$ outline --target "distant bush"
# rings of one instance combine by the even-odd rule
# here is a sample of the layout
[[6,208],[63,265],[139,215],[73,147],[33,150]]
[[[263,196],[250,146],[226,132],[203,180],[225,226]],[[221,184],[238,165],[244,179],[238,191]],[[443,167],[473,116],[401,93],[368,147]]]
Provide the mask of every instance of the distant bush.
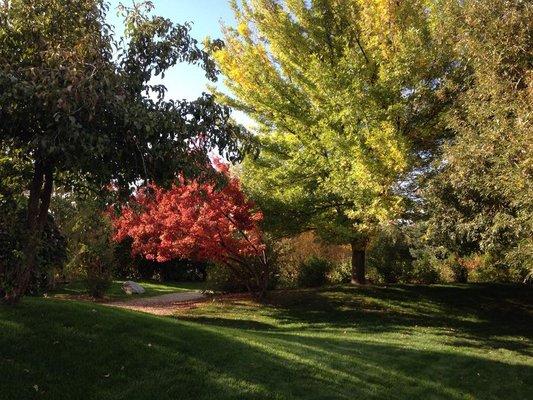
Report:
[[174,260],[164,263],[159,263],[156,274],[157,274],[160,281],[165,282],[173,281],[174,282],[181,282],[185,281],[192,282],[205,281],[207,276],[207,270],[208,264],[204,262],[198,262],[187,260]]
[[328,260],[316,257],[312,257],[301,263],[299,266],[297,282],[299,287],[307,288],[314,287],[319,287],[325,285],[327,282],[328,273],[332,270],[332,264]]
[[111,239],[112,228],[110,221],[103,211],[98,199],[85,198],[78,200],[76,209],[69,224],[69,262],[68,266],[70,271],[74,271],[84,277],[89,293],[96,298],[102,297],[110,286],[112,279],[112,272],[116,269],[114,245]]
[[348,246],[328,244],[323,241],[312,232],[305,232],[296,236],[281,240],[279,246],[279,286],[287,288],[299,287],[298,279],[299,279],[301,265],[306,263],[310,259],[314,257],[330,261],[331,269],[327,277],[327,282],[338,283],[349,282],[351,275],[351,268],[350,264],[351,250]]
[[55,276],[62,272],[67,259],[67,243],[65,238],[59,230],[53,218],[49,214],[39,246],[37,257],[38,262],[35,270],[31,275],[30,284],[28,288],[28,293],[34,295],[39,295],[55,287]]
[[334,284],[343,284],[351,282],[352,269],[351,262],[349,260],[339,263],[331,263],[331,269],[327,277],[328,282]]
[[238,293],[248,291],[244,283],[234,271],[223,265],[213,265],[215,264],[208,266],[207,271],[206,287],[211,290],[229,293]]
[[112,277],[111,270],[105,262],[100,256],[93,257],[91,259],[87,259],[86,270],[86,283],[89,294],[95,298],[102,298],[105,294],[111,285]]
[[207,266],[207,276],[206,285],[209,289],[218,291],[234,293],[248,291],[254,294],[263,291],[275,289],[278,286],[280,266],[279,268],[280,247],[271,239],[266,234],[263,238],[265,245],[264,261],[255,256],[247,257],[246,265],[232,265],[216,264]]
[[420,252],[417,257],[413,263],[413,269],[409,280],[414,283],[427,284],[431,284],[438,283],[441,279],[441,275],[439,271],[438,262],[434,255],[427,251],[423,252]]
[[378,282],[388,283],[407,282],[411,279],[413,272],[413,258],[411,254],[407,238],[403,232],[397,226],[387,226],[382,229],[374,238],[370,244],[367,253],[367,267],[371,274],[373,273]]

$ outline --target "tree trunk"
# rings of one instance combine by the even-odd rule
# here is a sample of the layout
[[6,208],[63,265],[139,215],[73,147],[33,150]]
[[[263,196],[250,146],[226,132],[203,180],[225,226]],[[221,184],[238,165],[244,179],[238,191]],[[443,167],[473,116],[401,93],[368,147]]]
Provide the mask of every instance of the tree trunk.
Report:
[[352,255],[352,261],[351,259],[352,267],[352,275],[351,282],[354,284],[366,284],[365,271],[365,265],[366,245],[365,243],[361,243],[361,241],[354,241],[351,243]]
[[5,293],[4,300],[6,303],[13,304],[17,303],[27,291],[33,271],[35,270],[39,244],[47,220],[53,187],[53,167],[49,164],[45,164],[37,155],[34,164],[34,172],[30,189],[27,211],[26,228],[27,235],[26,242],[23,253],[24,257],[23,263],[15,275],[12,290]]

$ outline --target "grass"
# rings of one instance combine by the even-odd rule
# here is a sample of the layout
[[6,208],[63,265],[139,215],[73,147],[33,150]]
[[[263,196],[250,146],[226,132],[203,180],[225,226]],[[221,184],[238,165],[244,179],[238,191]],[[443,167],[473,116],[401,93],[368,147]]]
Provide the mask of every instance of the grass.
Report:
[[[132,298],[149,297],[171,293],[195,290],[203,290],[205,285],[203,282],[179,282],[181,283],[167,282],[163,283],[155,281],[145,280],[135,281],[145,288],[145,293],[133,295],[129,295],[124,292],[121,287],[124,281],[117,280],[112,282],[110,289],[108,290],[104,299],[113,301],[124,300]],[[69,298],[84,297],[88,295],[85,283],[82,281],[74,281],[59,287],[55,290],[49,293],[48,296],[59,298]]]
[[206,303],[194,309],[182,311],[173,317],[159,317],[82,302],[37,298],[27,298],[15,308],[0,307],[0,398],[5,399],[311,399],[478,399],[483,400],[530,399],[533,385],[533,303],[531,287],[456,285],[450,286],[333,287],[317,291],[275,292],[267,305],[258,305],[245,300]]

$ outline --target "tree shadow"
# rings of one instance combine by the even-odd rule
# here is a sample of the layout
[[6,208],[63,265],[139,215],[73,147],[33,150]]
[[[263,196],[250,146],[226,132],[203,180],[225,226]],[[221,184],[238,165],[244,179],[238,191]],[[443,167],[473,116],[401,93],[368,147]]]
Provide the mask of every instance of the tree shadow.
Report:
[[533,300],[530,288],[510,285],[420,286],[398,285],[399,286],[333,287],[320,290],[282,291],[272,293],[268,302],[269,312],[276,321],[277,325],[251,320],[238,320],[209,316],[179,315],[180,319],[245,330],[275,330],[307,332],[321,330],[331,325],[339,330],[352,329],[362,333],[403,332],[407,333],[418,327],[432,328],[434,334],[445,336],[459,346],[493,349],[502,348],[528,356],[533,355],[529,338],[533,338]]
[[[510,364],[479,352],[458,352],[449,348],[427,349],[424,343],[402,342],[394,335],[369,335],[365,329],[374,319],[372,312],[358,311],[363,317],[356,321],[355,329],[363,334],[344,337],[335,332],[315,326],[315,322],[333,324],[339,319],[354,329],[353,320],[346,317],[342,312],[353,313],[350,305],[345,311],[335,300],[321,307],[312,302],[307,303],[308,311],[302,310],[300,301],[271,310],[275,317],[286,316],[287,321],[306,322],[301,328],[285,325],[278,326],[252,320],[230,320],[219,316],[195,318],[191,317],[175,319],[158,317],[89,304],[33,299],[14,310],[0,310],[5,329],[0,334],[0,373],[3,378],[1,398],[88,399],[308,399],[312,400],[333,399],[510,399],[527,398],[533,381],[533,365],[519,360]],[[394,321],[399,329],[409,327],[399,315]],[[328,288],[317,298],[326,301]],[[340,317],[327,313],[332,310],[342,313]],[[37,394],[33,388],[36,383],[40,387]],[[386,333],[387,328],[384,323],[380,330]],[[346,294],[355,295],[349,287]]]

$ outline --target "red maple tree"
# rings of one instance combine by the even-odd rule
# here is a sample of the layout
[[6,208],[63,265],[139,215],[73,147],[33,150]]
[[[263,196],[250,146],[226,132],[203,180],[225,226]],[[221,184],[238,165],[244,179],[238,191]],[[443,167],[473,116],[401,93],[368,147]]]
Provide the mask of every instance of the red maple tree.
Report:
[[213,180],[205,181],[193,180],[187,181],[181,177],[170,189],[164,189],[153,184],[138,191],[127,205],[122,206],[120,213],[112,218],[115,231],[114,240],[121,241],[128,237],[132,238],[132,254],[141,255],[147,259],[163,262],[173,259],[183,259],[212,262],[224,265],[232,270],[252,292],[264,292],[268,273],[268,265],[265,255],[265,247],[259,225],[263,217],[262,213],[254,210],[254,203],[247,199],[242,190],[238,179],[230,176],[228,166],[215,160],[215,169],[225,178],[226,184],[219,188]]

